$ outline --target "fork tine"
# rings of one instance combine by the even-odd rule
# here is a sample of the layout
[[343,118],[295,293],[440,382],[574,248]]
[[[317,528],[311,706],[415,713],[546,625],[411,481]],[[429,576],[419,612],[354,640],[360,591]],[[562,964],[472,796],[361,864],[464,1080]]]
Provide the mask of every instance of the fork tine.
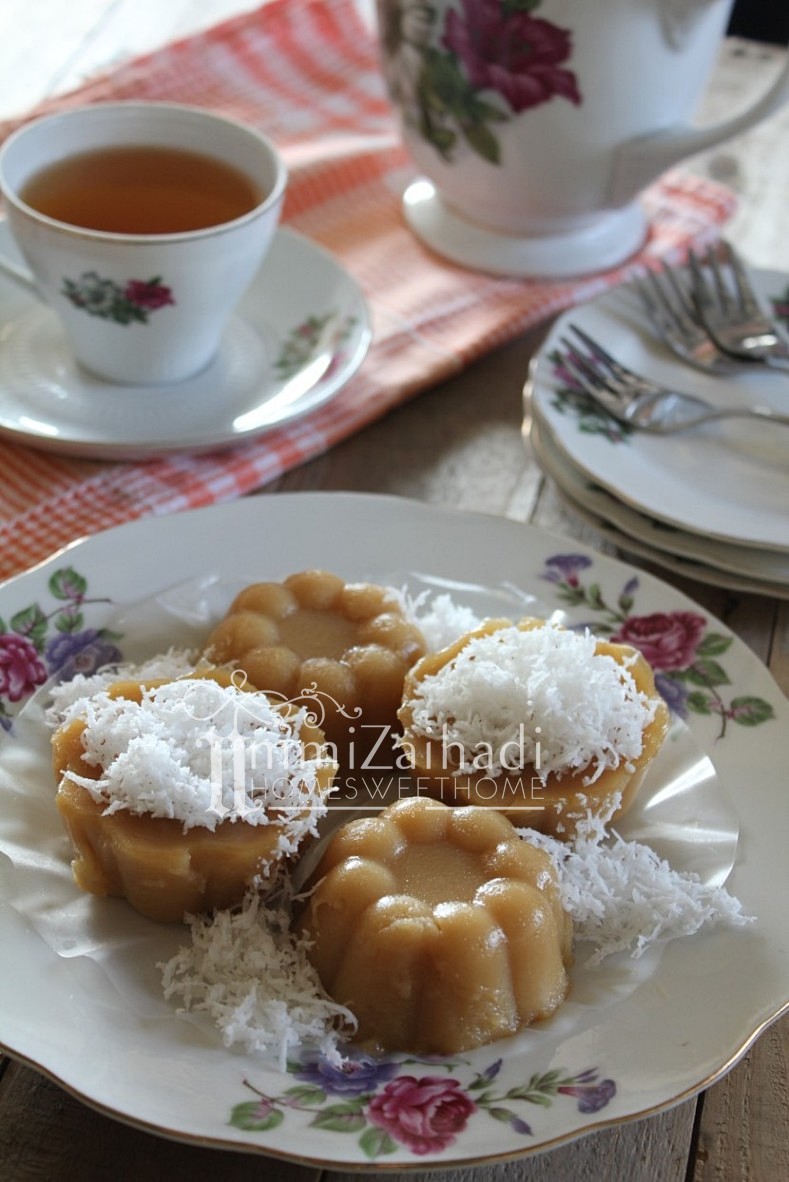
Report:
[[570,378],[576,387],[575,394],[580,393],[615,420],[637,430],[666,435],[692,429],[705,423],[730,418],[756,419],[778,425],[789,426],[789,414],[780,414],[765,406],[715,407],[703,398],[671,387],[660,386],[646,380],[639,382],[637,375],[625,369],[636,381],[623,382],[610,372],[601,357],[616,362],[598,343],[581,330],[576,330],[577,334],[589,343],[590,355],[565,336],[559,338],[564,350],[556,349],[553,355],[559,377]]
[[725,315],[733,315],[738,310],[724,276],[721,260],[718,253],[712,246],[707,251],[705,259],[706,264],[711,270],[719,307]]
[[573,375],[580,380],[581,378],[599,388],[606,386],[606,380],[595,365],[593,359],[581,352],[578,347],[566,337],[562,336],[559,340],[566,350],[562,360]]
[[715,343],[703,321],[700,305],[695,302],[687,267],[680,269],[664,263],[660,272],[647,269],[642,277],[635,280],[634,287],[640,296],[649,320],[670,350],[684,362],[706,373],[730,373],[737,363],[724,355]]
[[684,315],[690,323],[697,324],[691,299],[686,288],[680,281],[674,268],[664,263],[663,272],[673,290],[675,298],[675,303],[673,306],[681,308]]
[[[610,354],[596,341],[592,338],[580,327],[570,322],[569,328],[586,346],[589,351],[599,360],[603,362],[608,368],[615,372],[619,365],[615,358]],[[573,350],[573,345],[569,342],[565,341],[569,348]]]
[[[607,385],[619,384],[619,394],[624,394],[625,390],[632,392],[654,390],[654,383],[634,372],[604,349],[602,345],[576,324],[570,324],[569,329],[580,339],[594,359],[604,365],[607,371],[606,380]],[[578,356],[578,345],[568,345],[572,349]],[[592,358],[586,357],[587,366]]]
[[741,306],[744,312],[748,315],[758,314],[761,310],[760,306],[743,264],[737,253],[728,242],[722,242],[721,247],[732,273]]
[[[687,292],[678,278],[674,269],[665,264],[661,276],[651,271],[647,271],[647,279],[655,299],[659,304],[659,310],[665,324],[683,332],[687,332],[698,327]],[[670,292],[665,291],[670,288]]]
[[577,348],[566,338],[562,336],[561,341],[565,348],[565,353],[558,353],[558,357],[564,370],[571,375],[582,393],[594,404],[614,417],[619,417],[615,408],[619,401],[619,396],[596,370],[588,358],[579,352]]
[[702,313],[703,320],[703,310],[713,310],[716,306],[716,300],[709,282],[704,272],[703,262],[695,251],[691,250],[688,255],[688,264],[692,281],[693,300]]
[[671,331],[680,326],[677,309],[666,296],[653,271],[647,271],[644,277],[636,280],[635,285],[650,318],[663,332]]

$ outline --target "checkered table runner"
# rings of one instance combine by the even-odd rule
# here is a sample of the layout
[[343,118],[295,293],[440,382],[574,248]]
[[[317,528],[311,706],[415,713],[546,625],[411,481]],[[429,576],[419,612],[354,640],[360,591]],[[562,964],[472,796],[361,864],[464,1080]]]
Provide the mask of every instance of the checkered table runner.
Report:
[[[678,258],[692,241],[712,235],[734,208],[729,190],[678,171],[667,174],[645,194],[651,234],[640,256],[625,267],[583,280],[551,282],[491,278],[441,261],[415,239],[402,221],[399,197],[413,171],[401,147],[379,69],[376,47],[350,0],[274,0],[259,9],[133,61],[29,114],[38,114],[83,103],[136,98],[176,101],[211,108],[262,128],[281,148],[291,175],[283,222],[332,251],[363,288],[373,313],[374,341],[363,367],[334,400],[306,417],[228,451],[199,455],[184,454],[130,463],[65,458],[0,440],[0,580],[14,575],[75,539],[141,516],[169,513],[239,497],[317,455],[431,385],[449,377],[475,359],[573,304],[585,301],[626,278],[637,264],[654,257]],[[13,128],[9,122],[0,128],[0,139]]]

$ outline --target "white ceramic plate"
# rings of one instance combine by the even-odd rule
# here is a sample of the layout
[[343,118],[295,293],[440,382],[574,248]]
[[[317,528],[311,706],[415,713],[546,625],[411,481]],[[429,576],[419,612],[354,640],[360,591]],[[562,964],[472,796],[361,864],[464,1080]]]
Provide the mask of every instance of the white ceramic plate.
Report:
[[621,529],[610,520],[593,512],[590,499],[578,499],[568,490],[568,486],[556,480],[558,495],[568,509],[618,551],[625,561],[632,560],[638,563],[647,562],[681,577],[743,593],[787,597],[786,589],[761,582],[753,577],[740,576],[727,571],[721,571],[690,559],[679,557],[651,546]]
[[589,480],[567,461],[542,423],[535,408],[529,433],[530,442],[538,462],[573,509],[598,528],[604,527],[609,538],[630,553],[645,557],[673,571],[709,584],[785,598],[789,597],[789,557],[780,552],[726,543],[687,532],[639,513]]
[[[0,1041],[12,1054],[38,1067],[100,1110],[171,1137],[341,1168],[423,1168],[517,1157],[677,1102],[721,1076],[789,1002],[789,949],[784,936],[789,874],[784,848],[789,815],[783,772],[789,761],[789,707],[771,677],[746,646],[687,599],[659,581],[558,537],[504,519],[461,513],[393,498],[332,494],[271,495],[121,527],[84,541],[0,588],[0,642],[14,651],[17,703],[3,690],[7,738],[0,748],[0,941],[6,953],[0,981]],[[119,900],[98,900],[77,891],[70,880],[68,847],[53,808],[54,786],[41,770],[47,741],[14,713],[29,690],[55,669],[91,668],[118,648],[133,661],[185,635],[202,635],[227,602],[206,601],[184,613],[183,587],[214,571],[230,586],[262,577],[277,578],[308,566],[325,566],[347,577],[392,579],[392,571],[422,572],[495,611],[514,595],[531,610],[635,639],[656,659],[657,678],[714,790],[709,816],[674,817],[683,842],[704,862],[720,812],[737,817],[739,832],[728,886],[757,921],[746,928],[716,928],[634,960],[622,955],[594,970],[577,963],[571,997],[552,1020],[505,1041],[448,1060],[361,1060],[341,1075],[316,1062],[294,1063],[286,1074],[262,1058],[223,1048],[216,1032],[196,1019],[180,1017],[162,998],[156,962],[168,958],[183,939],[183,929],[149,924]],[[137,603],[155,595],[173,626],[156,635],[142,627]],[[665,758],[675,760],[683,745],[668,743]],[[427,1135],[421,1146],[412,1139],[416,1125]],[[645,818],[642,841],[657,828]]]
[[[560,317],[550,331],[533,369],[533,402],[561,451],[586,476],[635,509],[687,531],[745,545],[789,551],[789,430],[732,420],[670,438],[606,429],[598,416],[582,412],[576,401],[564,394],[550,357],[571,323],[577,323],[627,366],[665,385],[702,396],[715,405],[762,404],[784,411],[789,403],[789,376],[775,371],[750,369],[734,377],[714,377],[694,370],[673,357],[649,328],[636,291],[626,285]],[[789,275],[754,270],[753,280],[765,302],[786,297]]]
[[[361,365],[371,341],[370,315],[361,289],[332,255],[290,229],[280,228],[258,273],[229,322],[217,358],[194,378],[169,386],[120,386],[91,376],[73,362],[57,317],[24,286],[0,271],[0,434],[40,449],[94,458],[135,459],[175,452],[214,450],[243,442],[306,415],[334,397]],[[7,258],[15,254],[5,223],[0,223],[0,249]]]

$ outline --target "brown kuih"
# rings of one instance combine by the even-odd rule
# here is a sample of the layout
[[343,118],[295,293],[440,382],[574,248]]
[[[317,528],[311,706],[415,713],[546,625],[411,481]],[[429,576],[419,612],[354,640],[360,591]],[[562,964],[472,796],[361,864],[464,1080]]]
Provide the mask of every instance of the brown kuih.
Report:
[[[157,922],[181,922],[186,915],[228,908],[241,902],[248,888],[258,876],[284,857],[278,846],[283,825],[295,819],[292,809],[280,813],[272,806],[267,824],[247,824],[241,819],[225,818],[212,829],[194,825],[187,829],[179,819],[125,810],[107,813],[108,801],[97,800],[75,777],[101,778],[102,769],[83,760],[85,720],[78,717],[58,727],[53,736],[53,763],[58,786],[56,804],[74,849],[72,872],[77,885],[93,895],[124,897],[135,910]],[[145,690],[157,687],[158,682],[118,681],[108,691],[112,696],[139,702]],[[302,721],[298,738],[302,751],[318,752],[325,746],[322,730]],[[335,766],[328,761],[317,770],[318,792],[325,797],[331,790]],[[219,670],[205,675],[223,685],[229,684],[230,677]],[[286,719],[290,707],[278,707]],[[305,794],[305,812],[311,805]]]
[[321,570],[308,570],[289,576],[282,582],[260,582],[243,589],[209,639],[205,652],[207,659],[242,670],[254,687],[308,707],[335,748],[342,770],[350,770],[381,738],[383,732],[398,727],[397,714],[406,672],[425,651],[425,642],[418,628],[407,619],[396,595],[390,589],[367,583],[347,583],[337,575]]
[[450,807],[423,797],[400,800],[374,817],[351,821],[334,835],[314,875],[315,886],[298,927],[311,940],[309,956],[331,998],[352,1010],[359,1024],[354,1040],[370,1049],[448,1055],[501,1039],[552,1013],[565,998],[571,951],[571,923],[560,902],[556,872],[548,854],[524,841],[502,814],[490,809]]
[[[421,659],[407,675],[399,717],[403,726],[404,750],[423,789],[445,803],[497,808],[514,822],[568,841],[574,835],[578,820],[588,815],[608,814],[617,797],[621,798],[610,819],[622,815],[630,806],[669,729],[669,711],[656,689],[653,671],[642,655],[629,646],[597,639],[594,653],[610,657],[628,669],[638,692],[645,695],[652,708],[652,717],[643,729],[640,755],[635,760],[622,759],[617,767],[606,767],[593,782],[585,783],[596,770],[592,765],[563,773],[553,772],[542,778],[533,765],[495,772],[485,768],[473,771],[461,770],[458,752],[439,738],[415,725],[414,714],[424,679],[441,674],[471,642],[514,626],[509,620],[489,620],[448,647]],[[516,627],[522,632],[547,627],[544,621],[530,618],[520,621]]]

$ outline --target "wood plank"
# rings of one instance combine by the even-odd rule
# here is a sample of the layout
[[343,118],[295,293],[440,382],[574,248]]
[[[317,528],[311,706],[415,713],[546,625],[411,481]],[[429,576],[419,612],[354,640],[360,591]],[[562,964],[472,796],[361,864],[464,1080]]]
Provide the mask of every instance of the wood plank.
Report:
[[789,1177],[789,1139],[786,1135],[786,1122],[789,1109],[789,1017],[785,1017],[764,1033],[739,1066],[704,1096],[699,1128],[695,1167],[691,1182],[733,1182],[737,1178],[747,1182],[778,1182]]
[[189,1182],[221,1176],[223,1182],[258,1182],[263,1177],[275,1177],[280,1182],[317,1182],[322,1171],[245,1153],[225,1152],[171,1140],[136,1129],[94,1111],[43,1076],[17,1063],[7,1066],[0,1095],[0,1174],[10,1182],[85,1182],[89,1179],[138,1182]]
[[[585,1136],[558,1148],[507,1162],[478,1166],[471,1171],[454,1169],[440,1172],[440,1182],[685,1182],[688,1153],[693,1131],[694,1103],[688,1103],[652,1118]],[[381,1174],[332,1172],[325,1182],[380,1182]],[[415,1182],[414,1175],[409,1173],[387,1174],[387,1182]]]

